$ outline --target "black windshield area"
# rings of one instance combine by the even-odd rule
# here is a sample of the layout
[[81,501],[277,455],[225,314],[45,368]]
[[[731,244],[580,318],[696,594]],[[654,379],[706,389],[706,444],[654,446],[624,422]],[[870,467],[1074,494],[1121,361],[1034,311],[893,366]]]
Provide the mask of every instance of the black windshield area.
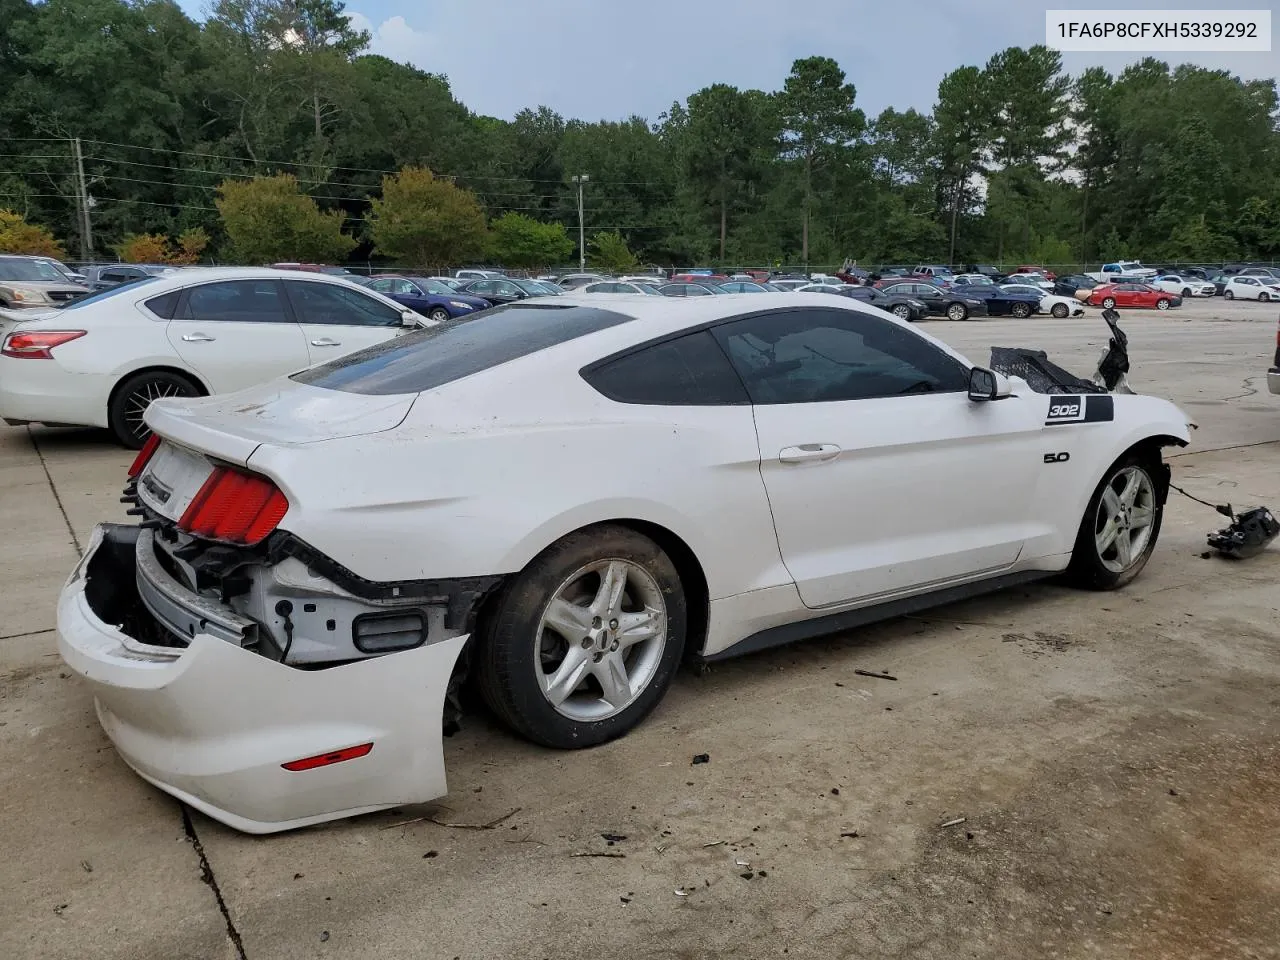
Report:
[[293,375],[292,379],[302,384],[363,395],[391,395],[423,392],[550,347],[627,322],[634,318],[617,312],[589,307],[527,302],[500,307],[419,330]]

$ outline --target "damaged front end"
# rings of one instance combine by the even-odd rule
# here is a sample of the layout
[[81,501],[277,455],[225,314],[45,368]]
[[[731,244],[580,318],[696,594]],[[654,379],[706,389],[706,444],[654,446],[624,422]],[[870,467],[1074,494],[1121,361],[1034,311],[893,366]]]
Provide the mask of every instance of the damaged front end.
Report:
[[1044,351],[1017,347],[992,347],[990,368],[1006,376],[1018,377],[1026,381],[1033,391],[1046,394],[1072,394],[1101,393],[1134,394],[1126,379],[1130,368],[1127,336],[1119,327],[1120,314],[1113,309],[1106,309],[1102,315],[1110,330],[1109,344],[1099,361],[1092,379],[1083,379],[1049,361]]

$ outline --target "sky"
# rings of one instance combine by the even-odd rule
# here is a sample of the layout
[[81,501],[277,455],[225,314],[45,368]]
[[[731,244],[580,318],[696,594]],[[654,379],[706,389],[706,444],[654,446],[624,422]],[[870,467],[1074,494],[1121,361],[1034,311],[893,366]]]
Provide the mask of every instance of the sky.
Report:
[[[510,120],[522,108],[547,105],[566,118],[619,120],[635,114],[653,121],[672,104],[715,82],[770,91],[780,88],[795,59],[818,54],[836,59],[857,89],[857,105],[872,116],[886,108],[931,110],[941,78],[959,65],[983,65],[991,55],[1007,47],[1045,42],[1045,9],[1095,9],[1107,6],[1099,2],[1008,0],[917,0],[905,4],[860,0],[807,0],[795,9],[779,0],[649,0],[647,4],[594,0],[348,0],[347,10],[356,25],[371,32],[371,51],[448,77],[455,96],[474,112]],[[1114,73],[1146,55],[1230,71],[1248,79],[1280,76],[1280,55],[1273,53],[1063,53],[1064,67],[1072,75],[1097,64]],[[1124,9],[1215,9],[1212,0],[1196,2],[1127,0]],[[1265,2],[1242,0],[1231,7],[1268,9]],[[196,16],[204,1],[180,0]]]

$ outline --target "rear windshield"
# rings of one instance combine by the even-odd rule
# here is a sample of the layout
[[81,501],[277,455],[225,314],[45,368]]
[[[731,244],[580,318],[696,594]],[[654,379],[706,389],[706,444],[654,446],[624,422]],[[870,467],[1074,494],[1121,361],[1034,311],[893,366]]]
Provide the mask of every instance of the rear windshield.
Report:
[[136,293],[144,285],[156,283],[159,278],[155,277],[149,277],[120,284],[75,300],[67,304],[63,309],[68,310],[81,308],[119,295]]
[[596,308],[545,303],[522,303],[499,307],[410,333],[293,375],[292,379],[302,384],[363,395],[395,395],[426,391],[544,349],[626,322],[634,318],[615,312]]

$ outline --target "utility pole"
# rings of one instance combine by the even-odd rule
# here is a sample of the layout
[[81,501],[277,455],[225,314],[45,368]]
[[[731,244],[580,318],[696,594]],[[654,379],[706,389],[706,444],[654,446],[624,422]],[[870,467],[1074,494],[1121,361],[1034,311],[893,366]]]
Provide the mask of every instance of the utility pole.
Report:
[[78,137],[71,140],[74,161],[76,168],[75,172],[77,197],[80,219],[80,239],[81,261],[88,261],[92,259],[92,238],[90,216],[90,207],[84,170],[81,142]]
[[584,219],[583,185],[590,181],[588,175],[574,175],[570,180],[578,186],[578,208],[580,263],[580,271],[585,272],[585,242]]

